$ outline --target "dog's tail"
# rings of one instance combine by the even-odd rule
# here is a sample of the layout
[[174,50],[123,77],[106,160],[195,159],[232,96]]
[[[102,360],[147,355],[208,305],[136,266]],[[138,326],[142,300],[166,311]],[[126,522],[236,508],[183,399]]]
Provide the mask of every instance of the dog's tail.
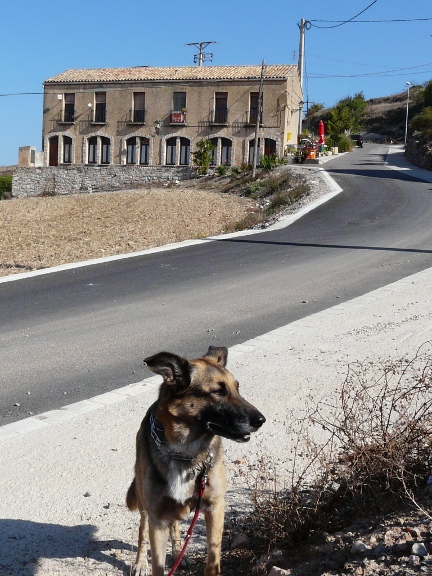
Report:
[[137,509],[138,507],[138,503],[136,487],[136,478],[134,478],[128,490],[126,497],[126,503],[129,510],[133,511]]

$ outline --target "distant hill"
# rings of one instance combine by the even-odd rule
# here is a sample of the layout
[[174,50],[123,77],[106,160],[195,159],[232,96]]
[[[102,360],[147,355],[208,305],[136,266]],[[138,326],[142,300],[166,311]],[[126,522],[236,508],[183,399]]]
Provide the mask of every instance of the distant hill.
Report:
[[[386,142],[391,141],[395,142],[404,140],[405,131],[407,94],[406,91],[392,95],[368,100],[365,112],[365,118],[362,132],[369,140]],[[419,95],[421,91],[421,87],[417,86],[410,89],[409,118],[412,118],[421,111],[421,107]],[[304,127],[308,127],[312,132],[317,133],[318,124],[321,119],[326,123],[326,118],[331,108],[326,108],[304,120]]]

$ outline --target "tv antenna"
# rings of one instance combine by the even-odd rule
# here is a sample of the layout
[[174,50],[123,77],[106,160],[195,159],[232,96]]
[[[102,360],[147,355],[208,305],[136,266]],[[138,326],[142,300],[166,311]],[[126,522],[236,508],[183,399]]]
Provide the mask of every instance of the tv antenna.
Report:
[[199,54],[194,54],[194,63],[198,63],[198,66],[202,66],[204,61],[208,60],[209,61],[213,61],[213,53],[205,53],[204,50],[208,45],[213,44],[217,44],[217,41],[206,41],[208,42],[191,43],[185,44],[188,46],[194,46],[199,49]]

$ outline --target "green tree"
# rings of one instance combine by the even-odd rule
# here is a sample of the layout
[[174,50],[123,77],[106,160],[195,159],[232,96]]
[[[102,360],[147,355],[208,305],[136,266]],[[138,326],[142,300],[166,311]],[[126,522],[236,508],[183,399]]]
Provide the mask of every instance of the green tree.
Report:
[[306,115],[306,118],[308,118],[312,116],[325,108],[323,103],[317,103],[313,102],[309,108]]
[[11,198],[12,194],[12,176],[7,174],[5,175],[0,176],[0,200],[3,199],[7,199]]
[[192,153],[194,163],[197,168],[198,174],[205,175],[211,164],[213,156],[213,151],[215,146],[209,139],[205,139],[198,142],[197,143],[198,150]]
[[335,107],[330,110],[327,119],[327,128],[333,140],[337,141],[341,135],[347,132],[352,133],[359,132],[362,128],[364,113],[367,104],[365,100],[363,92],[359,92],[352,96],[348,96],[337,103]]
[[423,93],[424,105],[425,107],[429,107],[432,106],[432,80],[430,80],[425,86]]

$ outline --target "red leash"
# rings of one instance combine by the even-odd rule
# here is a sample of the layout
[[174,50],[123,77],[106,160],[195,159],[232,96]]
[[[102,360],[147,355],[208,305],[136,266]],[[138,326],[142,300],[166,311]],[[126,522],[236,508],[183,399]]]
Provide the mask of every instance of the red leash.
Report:
[[186,535],[184,544],[179,556],[178,557],[168,574],[168,576],[172,576],[175,572],[180,564],[185,554],[187,547],[192,536],[193,530],[198,519],[199,514],[202,500],[204,493],[207,481],[207,476],[206,471],[204,471],[200,484],[198,500],[193,519],[189,528]]

